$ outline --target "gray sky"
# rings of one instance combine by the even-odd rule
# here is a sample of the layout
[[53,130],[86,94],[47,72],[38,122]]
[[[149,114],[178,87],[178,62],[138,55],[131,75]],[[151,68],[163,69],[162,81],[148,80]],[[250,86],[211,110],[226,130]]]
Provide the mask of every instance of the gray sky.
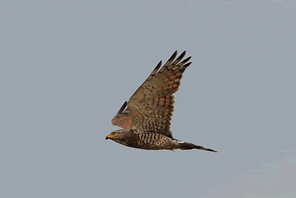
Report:
[[[0,89],[1,93],[0,114],[0,197],[7,198],[36,198],[127,197],[172,197],[247,198],[296,197],[296,146],[295,141],[296,97],[295,88],[296,1],[275,0],[185,1],[170,0],[130,1],[75,0],[19,1],[0,1]],[[172,129],[175,138],[191,142],[218,150],[214,153],[196,150],[186,151],[148,151],[129,148],[104,139],[106,135],[117,128],[110,121],[124,101],[128,99],[146,78],[160,60],[166,61],[175,50],[187,50],[187,55],[192,57],[193,64],[186,70],[180,90],[176,95],[176,108],[173,120]]]

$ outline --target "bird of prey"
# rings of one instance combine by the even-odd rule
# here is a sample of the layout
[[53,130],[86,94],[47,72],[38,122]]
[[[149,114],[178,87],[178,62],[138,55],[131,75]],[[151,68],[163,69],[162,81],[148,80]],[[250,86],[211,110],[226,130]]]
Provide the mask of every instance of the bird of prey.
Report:
[[177,52],[176,50],[174,53],[165,64],[161,68],[162,62],[161,60],[142,85],[137,90],[128,101],[124,103],[116,115],[112,120],[112,124],[123,128],[110,133],[106,138],[114,141],[123,145],[135,148],[150,150],[158,150],[165,149],[169,150],[180,149],[185,150],[194,149],[198,149],[215,152],[217,151],[187,142],[181,141],[174,138],[170,129],[171,125],[171,121],[174,109],[174,93],[178,90],[182,76],[187,67],[192,63],[187,61],[189,61],[191,57],[182,60],[186,53],[185,50],[176,60]]

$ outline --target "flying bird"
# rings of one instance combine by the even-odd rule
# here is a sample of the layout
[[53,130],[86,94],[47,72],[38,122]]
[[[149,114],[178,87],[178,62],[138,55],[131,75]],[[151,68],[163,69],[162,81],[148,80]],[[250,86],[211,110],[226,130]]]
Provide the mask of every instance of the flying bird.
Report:
[[155,68],[144,82],[131,97],[128,102],[126,101],[119,110],[116,116],[112,120],[112,124],[123,128],[110,133],[106,138],[126,146],[136,148],[150,150],[160,150],[165,149],[169,150],[180,149],[185,150],[194,149],[198,149],[215,152],[217,151],[187,142],[181,141],[174,138],[170,129],[174,108],[174,93],[178,90],[182,76],[187,67],[192,63],[187,61],[189,61],[191,57],[182,60],[187,52],[185,50],[176,60],[177,52],[176,50],[174,53],[165,64],[161,68],[162,62],[161,60]]

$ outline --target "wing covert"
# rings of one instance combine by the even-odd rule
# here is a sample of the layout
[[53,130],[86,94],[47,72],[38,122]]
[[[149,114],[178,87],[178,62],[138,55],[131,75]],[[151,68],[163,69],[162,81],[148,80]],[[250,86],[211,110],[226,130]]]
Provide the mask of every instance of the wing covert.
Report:
[[125,101],[125,102],[119,110],[117,114],[116,114],[112,120],[112,124],[123,128],[124,129],[131,129],[132,125],[132,117],[128,109],[126,109],[127,103],[127,101]]

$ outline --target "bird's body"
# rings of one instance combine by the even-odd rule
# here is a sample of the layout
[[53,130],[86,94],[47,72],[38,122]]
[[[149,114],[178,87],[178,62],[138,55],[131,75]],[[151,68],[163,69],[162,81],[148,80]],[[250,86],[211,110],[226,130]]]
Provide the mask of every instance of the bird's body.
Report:
[[177,140],[175,140],[159,133],[154,132],[150,132],[138,133],[132,130],[130,130],[126,132],[122,131],[123,135],[122,138],[114,140],[115,141],[126,146],[143,149],[150,150],[155,150],[166,149],[170,150],[177,149]]
[[165,149],[169,150],[180,149],[184,150],[193,149],[199,149],[216,152],[215,150],[210,149],[190,143],[181,141],[174,138],[170,129],[171,121],[174,109],[174,98],[173,94],[178,90],[183,73],[187,67],[192,63],[188,62],[191,57],[186,58],[185,60],[181,61],[185,55],[185,50],[175,61],[177,50],[161,69],[161,62],[160,62],[145,81],[132,96],[129,101],[124,103],[116,115],[112,120],[112,124],[122,127],[122,129],[111,132],[106,138],[114,141],[123,145],[135,148],[150,150],[160,150]]

